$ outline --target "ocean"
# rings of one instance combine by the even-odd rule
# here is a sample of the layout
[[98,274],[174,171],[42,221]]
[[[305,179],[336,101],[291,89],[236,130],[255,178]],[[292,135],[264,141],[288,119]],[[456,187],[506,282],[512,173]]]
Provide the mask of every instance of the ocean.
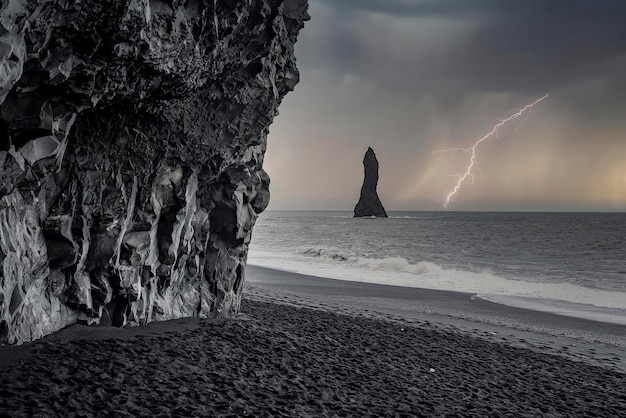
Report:
[[328,278],[402,286],[466,292],[496,303],[613,323],[626,324],[626,213],[525,213],[503,212],[389,212],[390,218],[353,218],[349,211],[268,211],[261,214],[254,228],[248,258],[248,264]]

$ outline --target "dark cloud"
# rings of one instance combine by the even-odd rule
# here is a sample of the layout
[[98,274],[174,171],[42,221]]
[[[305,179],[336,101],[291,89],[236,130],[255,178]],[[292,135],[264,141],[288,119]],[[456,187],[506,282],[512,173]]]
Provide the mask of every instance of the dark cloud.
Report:
[[[459,95],[477,91],[499,91],[536,93],[556,89],[589,78],[608,74],[620,84],[626,73],[613,69],[611,61],[626,50],[626,2],[615,0],[586,1],[578,0],[536,0],[514,1],[492,0],[436,0],[418,1],[384,0],[320,0],[332,13],[328,16],[334,22],[326,27],[325,43],[302,47],[315,52],[304,59],[303,65],[326,66],[340,73],[354,73],[410,90],[427,90],[430,83],[438,91],[438,84],[455,83]],[[452,38],[441,39],[441,50],[437,50],[436,39],[431,40],[431,50],[425,49],[420,39],[388,39],[390,45],[402,43],[407,53],[403,56],[373,57],[370,40],[387,36],[384,30],[369,34],[373,27],[353,24],[360,15],[364,20],[368,16],[379,16],[402,20],[404,25],[421,25],[427,17],[441,19],[441,26],[467,22],[467,29]],[[435,29],[430,35],[434,38],[450,36]]]
[[626,4],[621,0],[521,0],[372,0],[317,0],[339,13],[347,14],[372,13],[398,17],[412,18],[417,17],[443,17],[449,19],[469,19],[480,18],[486,20],[510,20],[511,16],[518,17],[523,19],[541,17],[555,22],[560,21],[570,24],[607,23],[619,23],[626,12]]
[[496,9],[488,20],[483,21],[469,36],[466,52],[458,61],[464,63],[464,73],[466,77],[484,88],[508,90],[550,89],[555,88],[590,77],[598,76],[611,71],[609,63],[615,56],[626,52],[626,26],[621,23],[626,15],[626,2],[609,12],[602,2],[572,2],[550,1],[540,2],[499,2],[504,4],[515,3],[517,7]]
[[479,14],[485,8],[480,6],[483,3],[494,3],[491,1],[445,0],[430,0],[426,1],[412,0],[346,0],[342,1],[328,0],[321,0],[321,2],[331,7],[339,13],[347,14],[364,13],[373,13],[401,17],[426,17],[431,16],[462,17],[473,16]]

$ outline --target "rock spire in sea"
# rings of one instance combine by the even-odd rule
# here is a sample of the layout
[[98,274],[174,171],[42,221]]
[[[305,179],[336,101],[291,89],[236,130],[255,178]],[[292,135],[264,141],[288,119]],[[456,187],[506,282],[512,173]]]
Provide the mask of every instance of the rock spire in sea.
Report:
[[360,198],[354,210],[354,217],[369,217],[373,216],[386,218],[388,216],[377,194],[377,185],[379,177],[379,164],[375,154],[372,148],[369,146],[363,160],[364,172],[364,179],[360,194]]
[[293,46],[307,16],[307,0],[208,1],[120,0],[112,2],[89,1],[3,0],[0,11],[0,222],[0,340],[19,343],[41,337],[73,323],[138,324],[187,316],[228,316],[236,314],[240,304],[248,246],[257,215],[267,208],[269,177],[262,168],[268,129],[284,96],[299,81]]

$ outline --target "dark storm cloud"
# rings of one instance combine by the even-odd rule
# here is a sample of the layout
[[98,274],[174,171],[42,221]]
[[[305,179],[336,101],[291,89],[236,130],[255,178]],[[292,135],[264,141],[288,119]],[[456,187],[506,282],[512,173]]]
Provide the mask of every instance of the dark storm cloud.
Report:
[[464,75],[481,87],[508,90],[547,90],[604,73],[611,68],[610,61],[616,56],[626,52],[626,26],[622,23],[626,15],[626,2],[584,1],[553,1],[534,1],[498,2],[493,4],[492,14],[478,26],[472,34],[465,55],[459,60],[465,63]]
[[452,18],[465,18],[473,16],[478,16],[502,18],[508,15],[527,16],[534,16],[542,14],[572,18],[582,21],[590,19],[606,19],[608,15],[615,15],[609,18],[615,23],[620,20],[619,13],[626,11],[626,6],[622,0],[319,0],[320,2],[332,7],[336,11],[347,13],[369,12],[404,17],[417,17],[440,16]]
[[343,1],[327,0],[321,0],[321,2],[327,4],[340,13],[358,13],[362,12],[382,14],[403,17],[422,17],[443,15],[447,17],[473,15],[480,12],[481,8],[474,7],[481,1],[445,0],[438,1],[434,0],[425,1],[407,0],[347,0]]
[[[423,90],[428,83],[444,98],[446,93],[445,85],[457,95],[479,92],[497,91],[535,93],[556,89],[591,78],[606,76],[610,82],[622,87],[626,78],[625,68],[612,62],[620,55],[626,53],[626,2],[617,0],[584,1],[580,0],[535,0],[515,1],[493,0],[430,0],[422,1],[378,0],[320,0],[331,11],[335,23],[326,35],[327,43],[310,58],[316,62],[303,61],[304,65],[333,67],[337,71],[362,75],[407,89],[407,81],[415,80],[415,89]],[[416,26],[428,18],[440,19],[443,25],[464,22],[468,23],[467,30],[450,39],[444,39],[446,52],[430,56],[424,51],[419,39],[389,40],[393,43],[405,42],[406,56],[396,56],[385,62],[371,62],[371,51],[368,43],[368,27],[352,24],[357,16],[387,16],[410,25],[413,18]],[[434,28],[431,37],[445,37]],[[375,36],[386,36],[384,32]]]

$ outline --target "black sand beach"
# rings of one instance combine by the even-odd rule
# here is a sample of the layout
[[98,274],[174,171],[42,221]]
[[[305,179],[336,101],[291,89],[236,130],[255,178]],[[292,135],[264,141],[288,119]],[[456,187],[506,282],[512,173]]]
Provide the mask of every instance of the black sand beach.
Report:
[[[74,326],[39,341],[18,347],[0,347],[0,414],[4,416],[329,416],[509,416],[513,417],[560,416],[626,416],[626,373],[619,370],[623,364],[618,345],[624,340],[623,329],[598,324],[594,331],[608,341],[596,344],[616,355],[611,361],[601,355],[595,359],[589,343],[573,334],[562,338],[579,342],[585,355],[573,355],[552,336],[538,331],[534,341],[526,340],[509,328],[473,319],[459,319],[437,312],[409,315],[370,308],[368,296],[381,306],[393,299],[417,302],[404,290],[383,290],[359,284],[332,283],[250,267],[241,318],[234,320],[182,319],[131,329]],[[426,291],[424,303],[455,306],[457,310],[469,308],[475,301],[460,293],[456,302]],[[551,319],[478,301],[483,308],[509,311],[507,323],[518,315],[538,322]],[[594,325],[562,319],[561,324],[570,331]],[[341,306],[339,298],[348,298],[346,291],[363,303]],[[270,285],[273,280],[283,280],[306,290]],[[373,293],[366,297],[356,289]],[[617,344],[610,345],[610,334]]]
[[253,266],[248,266],[247,296],[256,300],[293,304],[348,314],[408,323],[417,326],[433,326],[444,331],[462,332],[469,335],[550,354],[557,354],[626,373],[626,326],[576,318],[549,313],[512,307],[487,301],[469,293],[403,287],[329,279]]

